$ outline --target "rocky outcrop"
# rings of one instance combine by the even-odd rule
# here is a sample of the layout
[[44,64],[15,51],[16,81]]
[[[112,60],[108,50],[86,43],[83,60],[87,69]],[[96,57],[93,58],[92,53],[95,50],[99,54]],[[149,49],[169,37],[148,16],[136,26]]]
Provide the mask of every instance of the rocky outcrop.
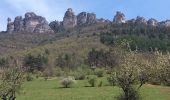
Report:
[[77,19],[77,25],[91,24],[93,24],[97,22],[96,16],[97,15],[93,13],[81,12],[82,13],[78,14]]
[[136,20],[135,19],[131,19],[127,21],[126,22],[126,23],[131,24],[135,24]]
[[14,21],[15,22],[11,22],[11,19],[9,19],[7,27],[7,31],[8,33],[11,32],[11,33],[14,32],[26,32],[31,33],[35,32],[40,33],[47,33],[52,32],[51,28],[49,27],[48,23],[44,17],[38,16],[34,13],[33,12],[29,12],[25,14],[25,18],[22,18],[22,16],[17,16]]
[[111,24],[113,22],[107,19],[99,18],[101,19],[97,19],[96,22],[99,23],[104,23]]
[[118,11],[117,11],[115,16],[114,17],[113,22],[114,24],[118,24],[125,23],[125,16],[122,12]]
[[14,32],[19,32],[24,31],[24,22],[22,18],[22,16],[17,16],[14,21]]
[[158,21],[155,19],[152,18],[148,20],[147,24],[150,26],[157,26],[158,25]]
[[139,25],[147,25],[147,22],[144,17],[137,16],[135,23]]
[[77,25],[81,25],[86,24],[87,20],[87,13],[85,12],[81,12],[81,13],[77,15]]
[[14,30],[14,24],[11,19],[12,18],[8,18],[7,21],[7,33],[12,33]]
[[35,27],[34,32],[37,33],[53,33],[54,32],[50,27],[48,24],[39,24]]
[[163,21],[159,23],[159,25],[167,27],[170,27],[170,20],[165,20],[167,21]]
[[[31,33],[36,31],[37,33],[46,33],[46,31],[45,30],[49,30],[49,27],[47,27],[48,25],[48,23],[44,17],[38,16],[34,13],[32,12],[27,13],[25,15],[24,24],[24,28],[26,32],[31,32]],[[39,32],[36,30],[43,30],[45,31],[43,32],[41,31]],[[48,28],[46,29],[40,29],[39,28],[43,27],[41,28]],[[38,29],[36,29],[37,27]]]
[[7,31],[8,33],[19,32],[23,32],[34,33],[32,32],[41,33],[50,33],[54,31],[55,32],[60,32],[64,30],[71,29],[77,26],[89,25],[97,23],[101,24],[105,24],[111,25],[112,23],[114,27],[114,24],[118,24],[125,23],[129,25],[139,25],[158,26],[163,26],[170,27],[170,20],[159,22],[156,20],[152,18],[147,21],[144,17],[137,16],[136,19],[127,20],[126,22],[124,13],[117,11],[115,16],[114,17],[113,21],[108,20],[101,18],[102,19],[97,19],[95,13],[91,13],[83,12],[80,13],[76,16],[71,8],[69,8],[65,13],[63,20],[64,21],[58,22],[60,21],[54,21],[49,24],[48,23],[46,19],[44,17],[36,15],[35,13],[31,12],[26,13],[24,18],[21,17],[23,16],[17,16],[14,20],[14,22],[12,22],[10,18],[8,18]]
[[74,13],[72,9],[71,8],[67,9],[67,10],[64,16],[63,21],[63,25],[64,29],[69,29],[74,28],[77,24],[77,18]]
[[96,14],[94,13],[87,13],[87,22],[85,23],[89,24],[93,24],[96,23]]
[[25,18],[27,19],[32,17],[36,17],[37,15],[33,12],[29,12],[25,13]]
[[56,21],[54,21],[49,24],[49,25],[52,30],[54,30],[54,32],[61,32],[63,30],[63,26],[62,22]]
[[82,12],[80,13],[76,16],[71,8],[67,9],[67,10],[65,14],[62,22],[54,21],[49,24],[49,25],[53,31],[54,30],[55,32],[59,32],[64,30],[71,29],[77,26],[87,25],[89,24],[93,24],[97,22],[96,15],[97,14],[92,13]]

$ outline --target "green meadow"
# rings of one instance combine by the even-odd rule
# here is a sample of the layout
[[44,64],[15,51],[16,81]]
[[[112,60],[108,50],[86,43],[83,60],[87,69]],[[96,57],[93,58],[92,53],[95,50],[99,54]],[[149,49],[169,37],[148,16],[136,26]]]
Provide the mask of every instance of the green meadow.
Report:
[[[24,83],[23,86],[21,93],[17,96],[17,100],[115,100],[115,98],[121,91],[121,89],[115,86],[109,86],[105,78],[100,78],[97,80],[102,80],[103,82],[103,86],[101,87],[95,86],[97,87],[90,87],[87,81],[88,80],[82,80],[76,81],[76,83],[70,88],[63,88],[61,84],[60,83],[60,79],[56,78],[49,79],[46,81],[42,78],[38,78],[40,79],[34,79],[33,81],[27,82]],[[140,89],[140,93],[143,100],[170,100],[170,87],[161,86],[146,84]]]

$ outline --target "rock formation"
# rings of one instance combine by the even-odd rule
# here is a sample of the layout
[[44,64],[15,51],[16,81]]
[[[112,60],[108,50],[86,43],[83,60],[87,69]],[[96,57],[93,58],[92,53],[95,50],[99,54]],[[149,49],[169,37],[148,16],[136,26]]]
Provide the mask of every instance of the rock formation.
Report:
[[77,25],[77,18],[74,14],[73,10],[71,8],[67,9],[67,10],[64,16],[63,21],[63,25],[64,29],[68,29],[73,28]]
[[8,33],[12,33],[14,30],[14,24],[11,20],[11,18],[8,18],[7,21],[7,31]]
[[152,18],[148,20],[147,24],[150,26],[157,26],[158,25],[158,21],[155,19]]
[[97,15],[93,13],[81,12],[81,13],[77,15],[77,25],[89,24],[93,24],[97,22],[96,16]]
[[49,26],[50,26],[53,31],[54,29],[54,32],[59,32],[63,30],[63,23],[58,21],[54,21],[50,23]]
[[85,12],[81,12],[81,13],[77,15],[77,25],[81,25],[86,24],[87,20],[87,13]]
[[132,19],[127,21],[125,21],[125,16],[122,12],[118,11],[117,11],[115,16],[114,17],[113,21],[108,20],[101,18],[102,19],[97,19],[95,13],[91,13],[83,12],[80,13],[76,16],[71,8],[69,8],[65,13],[63,20],[64,21],[58,22],[60,21],[52,21],[49,25],[45,18],[41,16],[39,16],[32,12],[28,12],[26,13],[24,18],[22,18],[22,16],[16,16],[13,23],[10,18],[8,18],[7,31],[8,33],[19,32],[23,32],[34,33],[32,32],[39,33],[47,33],[60,32],[64,30],[70,29],[75,27],[78,26],[88,25],[97,23],[108,24],[110,25],[111,23],[116,24],[126,23],[129,25],[139,25],[158,26],[163,26],[170,27],[170,20],[159,22],[155,19],[152,18],[147,21],[146,21],[144,17],[137,16],[136,19]]
[[[32,12],[27,13],[25,15],[24,24],[24,28],[26,32],[31,32],[31,33],[36,31],[37,33],[41,33],[50,32],[48,31],[49,29],[48,23],[44,17],[38,16],[34,13]],[[40,29],[41,28],[48,28],[46,29]],[[41,31],[44,30],[44,32]],[[39,32],[37,31],[40,30]],[[36,29],[37,27],[38,29]]]
[[170,20],[165,20],[167,21],[163,21],[159,23],[162,27],[163,26],[170,27]]
[[131,19],[127,21],[126,22],[126,23],[131,24],[135,24],[136,20],[135,19]]
[[9,17],[8,21],[7,30],[8,34],[10,31],[10,33],[15,32],[26,32],[31,33],[35,32],[40,33],[47,33],[52,32],[51,28],[49,27],[48,23],[44,17],[38,16],[34,13],[33,12],[29,12],[25,14],[25,18],[23,20],[22,16],[17,16],[14,21],[15,22],[11,22],[11,20]]
[[125,23],[125,16],[122,12],[118,11],[117,11],[115,16],[114,17],[113,22],[114,24],[118,24]]
[[22,16],[17,16],[14,21],[14,32],[19,32],[24,31],[24,22],[22,18]]
[[39,24],[35,27],[34,32],[37,33],[53,33],[54,32],[50,27],[48,24]]
[[144,17],[137,16],[135,23],[139,25],[147,25],[147,22]]
[[65,14],[62,22],[54,21],[52,21],[49,25],[53,31],[54,30],[56,32],[61,32],[59,31],[70,29],[75,27],[76,26],[80,26],[89,24],[93,24],[97,22],[96,15],[97,14],[92,13],[82,12],[80,13],[76,16],[71,8],[67,9],[67,10]]
[[87,24],[92,24],[96,23],[96,14],[92,13],[87,13]]

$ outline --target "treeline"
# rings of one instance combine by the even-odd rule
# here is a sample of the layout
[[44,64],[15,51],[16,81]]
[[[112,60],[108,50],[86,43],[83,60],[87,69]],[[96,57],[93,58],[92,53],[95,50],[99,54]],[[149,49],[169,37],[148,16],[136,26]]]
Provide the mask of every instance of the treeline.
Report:
[[123,34],[134,35],[140,35],[138,36],[142,35],[150,37],[148,38],[153,38],[161,36],[164,37],[170,38],[170,27],[162,26],[153,26],[145,25],[139,24],[141,25],[135,24],[129,24],[125,23],[127,24],[120,24],[112,26],[110,30],[111,32],[117,35]]
[[106,32],[102,32],[100,35],[100,41],[105,44],[115,46],[121,46],[125,48],[129,47],[132,49],[130,50],[148,51],[153,51],[157,50],[164,51],[170,51],[170,32],[170,28],[168,27],[164,27],[162,26],[156,27],[141,25],[140,26],[136,25],[132,25],[122,24],[123,25],[118,25],[111,29],[111,31]]

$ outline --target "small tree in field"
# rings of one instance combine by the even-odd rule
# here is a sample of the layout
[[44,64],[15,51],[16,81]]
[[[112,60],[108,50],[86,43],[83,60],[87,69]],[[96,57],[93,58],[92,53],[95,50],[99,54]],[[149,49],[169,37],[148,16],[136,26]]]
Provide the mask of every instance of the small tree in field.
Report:
[[61,81],[61,86],[62,84],[64,88],[70,88],[72,84],[73,85],[75,82],[75,80],[71,77],[66,77],[68,78],[63,78]]
[[150,71],[151,75],[150,82],[153,84],[163,84],[169,86],[170,86],[170,54],[168,53],[164,54],[164,55],[160,52],[156,51],[154,56],[156,59],[151,63],[153,63],[150,69],[151,69]]
[[[138,59],[137,54],[136,56],[135,52],[131,52],[131,53],[126,55],[125,57],[124,55],[124,60],[122,61],[120,66],[117,69],[115,73],[115,77],[117,85],[123,90],[123,94],[122,94],[116,98],[118,99],[116,100],[139,100],[140,98],[140,94],[139,96],[138,89],[148,80],[148,76],[147,71],[144,70],[144,68],[148,65],[142,62],[144,61]],[[140,83],[139,87],[135,88],[135,85]]]
[[18,93],[21,88],[21,87],[23,80],[23,73],[21,69],[22,68],[19,68],[14,66],[12,67],[11,67],[2,71],[4,72],[2,73],[0,79],[1,77],[0,86],[0,98],[3,100],[15,100],[16,98],[16,93]]
[[97,77],[93,75],[94,76],[89,76],[88,79],[88,83],[92,86],[90,87],[95,87],[97,83]]

